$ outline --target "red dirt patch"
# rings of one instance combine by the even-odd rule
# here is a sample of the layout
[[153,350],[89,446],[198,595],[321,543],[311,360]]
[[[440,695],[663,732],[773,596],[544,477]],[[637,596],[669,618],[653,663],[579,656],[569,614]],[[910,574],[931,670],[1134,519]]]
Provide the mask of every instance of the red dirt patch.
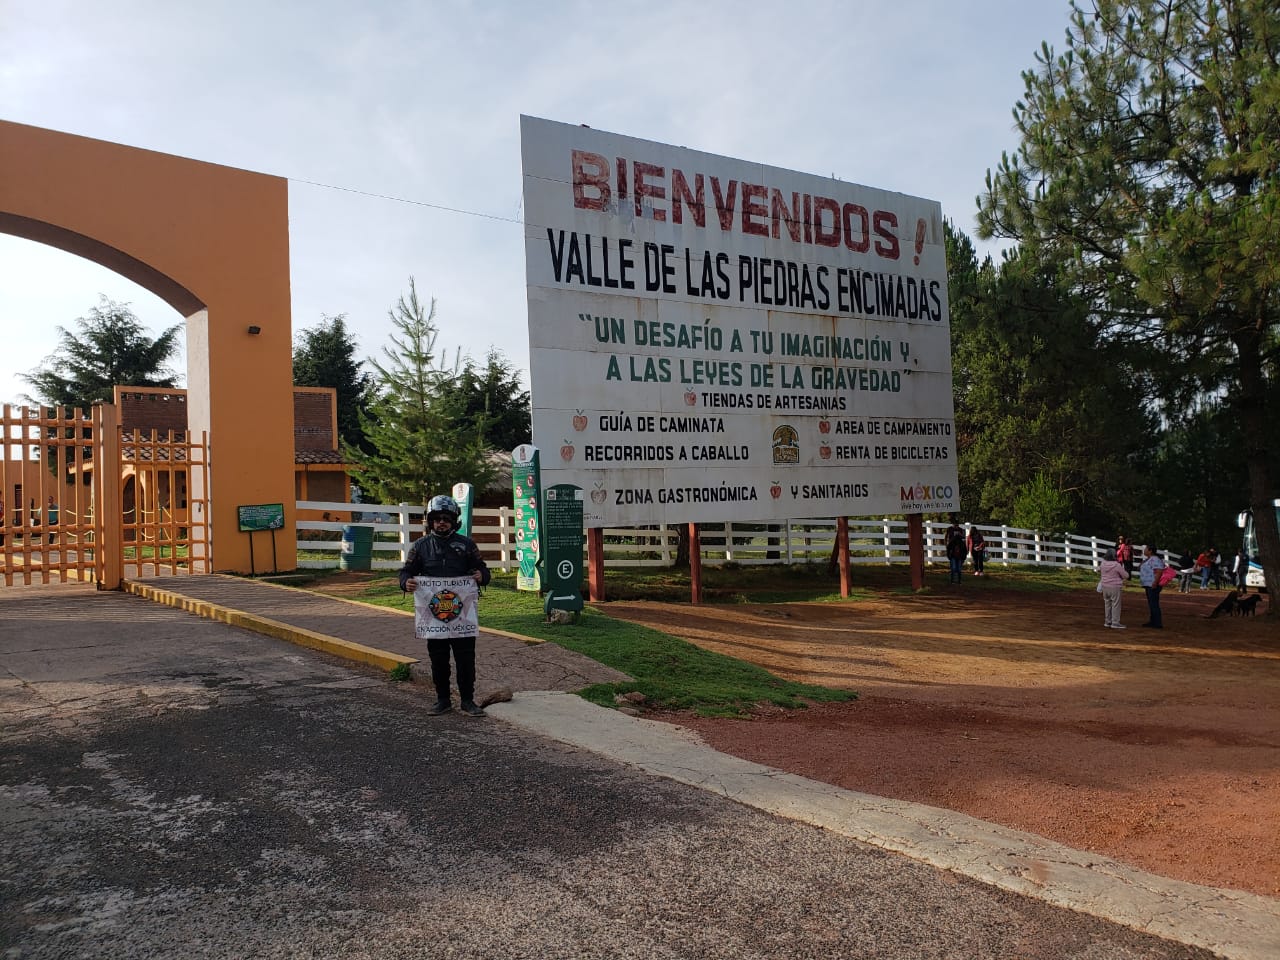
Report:
[[1101,598],[1095,594],[1006,592],[987,581],[947,593],[839,604],[692,606],[638,602],[609,603],[607,613],[684,637],[706,648],[748,660],[785,678],[860,691],[860,700],[797,711],[763,710],[749,719],[705,719],[685,714],[657,716],[695,730],[718,750],[853,790],[944,807],[1099,853],[1167,877],[1280,897],[1280,631],[1273,617],[1204,619],[1223,593],[1164,594],[1165,630],[1139,628],[1147,607],[1140,591],[1125,591],[1128,631],[1104,629]]

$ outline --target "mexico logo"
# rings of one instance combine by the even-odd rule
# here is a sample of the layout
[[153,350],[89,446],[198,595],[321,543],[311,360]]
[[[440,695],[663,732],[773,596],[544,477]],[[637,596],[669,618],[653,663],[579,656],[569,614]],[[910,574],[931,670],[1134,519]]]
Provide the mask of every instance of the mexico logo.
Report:
[[461,615],[463,608],[463,603],[460,597],[455,593],[446,589],[434,593],[428,602],[428,606],[433,617],[440,622],[446,623],[454,620]]
[[917,483],[913,486],[900,487],[900,498],[902,502],[928,500],[948,500],[954,498],[954,488],[948,484],[928,485]]

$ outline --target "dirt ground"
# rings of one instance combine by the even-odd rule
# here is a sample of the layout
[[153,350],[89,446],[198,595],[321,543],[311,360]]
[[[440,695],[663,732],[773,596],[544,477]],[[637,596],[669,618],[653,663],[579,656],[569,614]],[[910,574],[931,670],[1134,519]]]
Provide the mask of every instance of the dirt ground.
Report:
[[763,709],[750,719],[706,719],[684,714],[658,716],[692,729],[721,751],[853,790],[944,807],[1099,853],[1164,876],[1275,897],[1280,895],[1280,631],[1274,617],[1206,619],[1223,592],[1164,593],[1164,630],[1142,629],[1147,607],[1141,590],[1125,590],[1123,631],[1103,628],[1102,598],[1093,592],[1033,593],[1002,590],[990,579],[920,595],[843,604],[706,605],[617,602],[606,604],[608,614],[667,631],[713,650],[756,663],[785,678],[859,691],[859,700],[794,711]]

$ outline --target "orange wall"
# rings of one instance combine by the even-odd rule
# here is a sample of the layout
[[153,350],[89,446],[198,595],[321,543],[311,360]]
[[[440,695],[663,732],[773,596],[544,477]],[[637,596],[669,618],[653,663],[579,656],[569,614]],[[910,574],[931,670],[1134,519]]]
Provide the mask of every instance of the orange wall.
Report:
[[[237,505],[284,503],[286,529],[293,529],[293,416],[287,191],[285,179],[8,122],[0,121],[0,231],[49,244],[103,264],[157,294],[187,318],[188,416],[193,435],[209,434],[214,569],[249,572],[249,536],[238,532]],[[286,537],[280,568],[296,566],[296,553]],[[249,326],[260,327],[260,335],[249,335]]]

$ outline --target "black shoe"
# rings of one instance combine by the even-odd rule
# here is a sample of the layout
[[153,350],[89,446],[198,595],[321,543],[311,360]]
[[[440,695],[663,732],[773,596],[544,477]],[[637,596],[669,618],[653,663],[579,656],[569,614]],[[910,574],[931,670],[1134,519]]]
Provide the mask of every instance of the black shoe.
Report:
[[445,714],[452,710],[452,706],[450,700],[437,700],[427,711],[428,715],[435,716]]
[[460,710],[464,713],[471,716],[485,716],[485,711],[472,700],[464,700],[460,705]]

